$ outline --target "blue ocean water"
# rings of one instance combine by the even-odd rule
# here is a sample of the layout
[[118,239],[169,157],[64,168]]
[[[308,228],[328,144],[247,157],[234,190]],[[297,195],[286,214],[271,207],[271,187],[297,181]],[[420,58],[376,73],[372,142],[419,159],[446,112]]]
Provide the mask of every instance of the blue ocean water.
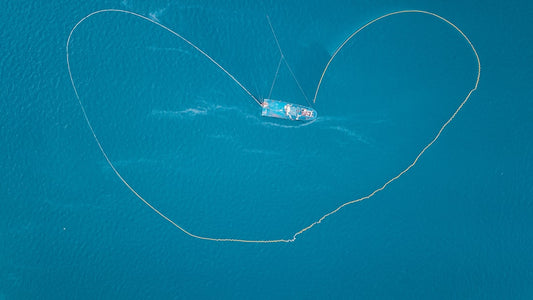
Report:
[[[120,299],[247,298],[530,299],[533,295],[533,161],[531,83],[533,55],[530,22],[533,7],[528,1],[492,2],[355,1],[149,1],[97,1],[84,3],[68,1],[43,2],[23,1],[2,3],[0,117],[2,150],[0,190],[1,204],[0,299]],[[372,198],[347,207],[301,235],[293,243],[251,244],[205,241],[191,238],[148,208],[117,177],[104,158],[87,125],[71,85],[65,57],[66,40],[72,27],[87,14],[105,8],[125,9],[152,18],[184,36],[213,57],[255,95],[309,105],[323,69],[333,51],[354,30],[374,18],[396,10],[421,9],[437,13],[455,23],[471,39],[480,55],[482,71],[479,87],[444,133],[409,172]],[[102,13],[88,19],[74,32],[69,51],[73,77],[91,125],[108,156],[125,180],[144,198],[179,225],[194,234],[216,238],[287,239],[343,203],[367,195],[406,168],[452,114],[475,83],[477,68],[474,55],[465,40],[451,27],[431,16],[410,14],[389,17],[360,32],[332,62],[316,100],[319,119],[310,125],[260,117],[260,106],[217,67],[183,41],[145,20],[119,13]],[[271,90],[280,56],[265,15],[270,17],[286,59],[304,93],[283,64]]]

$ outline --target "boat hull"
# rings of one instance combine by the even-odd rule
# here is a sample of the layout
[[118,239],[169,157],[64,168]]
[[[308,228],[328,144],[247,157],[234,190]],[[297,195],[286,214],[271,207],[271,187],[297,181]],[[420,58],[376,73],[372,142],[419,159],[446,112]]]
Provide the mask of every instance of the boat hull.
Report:
[[312,108],[300,105],[278,100],[268,99],[264,99],[262,105],[262,116],[297,121],[311,121],[317,119],[317,112]]

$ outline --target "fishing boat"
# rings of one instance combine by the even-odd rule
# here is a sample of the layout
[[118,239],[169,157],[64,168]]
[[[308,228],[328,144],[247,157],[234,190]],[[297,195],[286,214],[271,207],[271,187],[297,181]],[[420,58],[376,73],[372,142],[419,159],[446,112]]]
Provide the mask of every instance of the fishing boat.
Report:
[[278,100],[268,99],[264,99],[261,104],[262,108],[262,116],[269,117],[291,120],[300,121],[311,121],[317,119],[317,112],[312,108],[300,105]]

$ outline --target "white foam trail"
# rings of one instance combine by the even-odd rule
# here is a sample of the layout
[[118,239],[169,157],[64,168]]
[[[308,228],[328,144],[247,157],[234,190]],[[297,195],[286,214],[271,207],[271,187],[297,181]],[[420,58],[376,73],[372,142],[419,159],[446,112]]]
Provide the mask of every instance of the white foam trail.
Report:
[[163,15],[163,13],[167,10],[168,6],[167,7],[159,9],[149,13],[150,18],[153,20],[157,22],[160,22],[159,18]]
[[354,139],[360,142],[368,145],[372,144],[361,135],[355,132],[354,131],[341,126],[330,126],[325,128],[337,131],[342,133],[349,137]]
[[168,117],[187,118],[199,116],[204,116],[208,114],[208,110],[205,108],[190,108],[183,110],[179,111],[157,110],[152,110],[152,116]]
[[149,46],[148,49],[152,51],[161,51],[176,52],[184,54],[188,56],[191,56],[191,52],[188,51],[180,48],[168,47],[161,47]]
[[234,106],[228,106],[211,103],[205,101],[201,101],[198,106],[192,107],[187,108],[182,110],[160,110],[156,109],[152,110],[151,115],[154,116],[172,118],[192,118],[202,116],[212,115],[216,113],[227,112],[229,111],[238,113],[246,118],[250,117],[251,115],[245,112],[241,108]]
[[287,125],[273,122],[269,121],[265,121],[262,119],[257,118],[261,125],[269,127],[291,128],[299,128],[304,127],[310,125],[316,121],[317,119],[307,122],[297,122],[299,123],[292,122],[296,124],[294,125]]

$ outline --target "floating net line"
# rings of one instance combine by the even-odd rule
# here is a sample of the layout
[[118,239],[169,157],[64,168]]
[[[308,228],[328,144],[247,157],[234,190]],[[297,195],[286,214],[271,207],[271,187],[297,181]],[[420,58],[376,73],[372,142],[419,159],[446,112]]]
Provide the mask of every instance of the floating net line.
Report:
[[[149,202],[134,189],[122,176],[108,156],[96,134],[87,114],[86,110],[80,97],[72,74],[69,56],[69,48],[72,35],[79,25],[94,15],[105,13],[121,13],[135,16],[152,23],[168,31],[188,44],[208,59],[219,68],[252,98],[257,104],[261,105],[261,101],[257,98],[227,70],[204,51],[182,36],[164,25],[145,16],[129,11],[117,9],[103,9],[91,13],[78,21],[69,33],[66,45],[66,58],[69,76],[78,102],[80,106],[85,120],[99,148],[108,164],[116,175],[131,192],[152,210],[164,219],[189,236],[197,239],[221,242],[256,243],[287,243],[294,242],[298,236],[306,232],[349,205],[371,198],[404,175],[407,172],[416,165],[420,158],[438,139],[444,130],[453,120],[470,98],[473,92],[478,88],[481,72],[481,64],[477,51],[470,40],[456,25],[444,18],[434,13],[420,10],[404,10],[389,13],[374,19],[353,32],[347,39],[345,39],[335,51],[327,63],[322,73],[313,98],[313,103],[315,103],[324,77],[332,61],[348,42],[364,29],[375,22],[394,15],[414,13],[419,14],[425,14],[438,18],[454,28],[467,41],[475,56],[477,63],[477,77],[474,85],[454,112],[440,128],[437,133],[429,143],[418,153],[413,161],[404,169],[395,176],[388,180],[384,184],[367,195],[344,203],[322,216],[317,220],[293,234],[291,238],[281,239],[251,239],[229,238],[221,238],[205,236],[195,234],[181,226],[168,217]],[[283,54],[277,42],[281,55],[278,65],[278,72],[283,58]],[[275,34],[269,21],[272,30],[275,36]]]

